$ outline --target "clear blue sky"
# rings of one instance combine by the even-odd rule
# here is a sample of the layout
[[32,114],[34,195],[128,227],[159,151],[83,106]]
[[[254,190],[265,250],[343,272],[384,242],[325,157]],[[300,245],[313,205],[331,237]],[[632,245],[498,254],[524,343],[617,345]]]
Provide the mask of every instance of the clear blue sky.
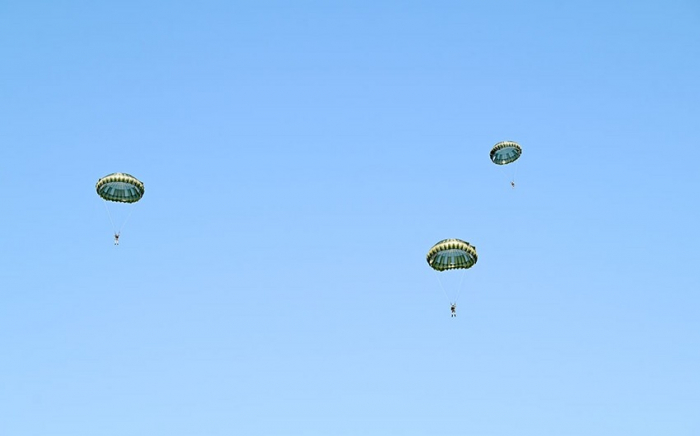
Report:
[[[0,224],[0,434],[9,436],[450,435],[525,436],[700,435],[700,244],[697,146],[700,111],[700,5],[690,1],[424,1],[307,1],[95,2],[5,1],[0,4]],[[466,275],[455,320],[424,254],[443,238],[461,238],[477,246],[479,261]],[[119,170],[142,179],[147,191],[123,230],[121,245],[114,248],[108,215],[94,189],[97,178]],[[517,167],[517,189],[487,157],[491,146],[509,138],[525,149]]]

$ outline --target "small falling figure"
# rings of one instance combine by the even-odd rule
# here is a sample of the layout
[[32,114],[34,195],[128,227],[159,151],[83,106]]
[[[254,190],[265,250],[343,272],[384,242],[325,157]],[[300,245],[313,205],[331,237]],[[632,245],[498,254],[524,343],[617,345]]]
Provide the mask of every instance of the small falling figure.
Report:
[[119,245],[119,238],[120,234],[119,233],[115,233],[114,238],[114,245]]
[[451,312],[451,317],[456,317],[456,303],[452,303],[450,308]]
[[515,188],[515,184],[514,181],[511,181],[510,183],[512,188]]

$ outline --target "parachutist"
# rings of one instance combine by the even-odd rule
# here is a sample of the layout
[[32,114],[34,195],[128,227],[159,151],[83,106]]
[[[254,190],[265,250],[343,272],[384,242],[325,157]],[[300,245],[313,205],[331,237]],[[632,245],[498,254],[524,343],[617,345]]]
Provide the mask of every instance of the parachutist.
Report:
[[143,183],[131,175],[124,173],[112,173],[98,180],[96,186],[97,195],[105,201],[105,207],[111,223],[114,234],[114,246],[119,245],[119,234],[125,223],[131,214],[132,209],[129,207],[129,213],[120,225],[115,225],[108,206],[110,202],[125,204],[130,204],[138,202],[143,196],[145,191]]
[[[462,270],[462,272],[474,266],[478,259],[476,248],[467,242],[459,239],[444,239],[433,246],[428,252],[426,259],[427,263],[431,268],[439,273],[454,277],[455,271]],[[456,317],[456,302],[458,299],[459,287],[454,289],[449,292],[442,286],[442,282],[439,283],[445,293],[445,296],[450,305],[451,313],[451,317]],[[438,274],[438,282],[441,278]]]
[[[490,158],[493,163],[500,166],[507,165],[511,165],[519,159],[522,153],[522,149],[520,145],[513,141],[502,141],[493,146],[490,152]],[[511,180],[511,187],[515,189],[515,183],[514,181],[515,175],[510,176]]]

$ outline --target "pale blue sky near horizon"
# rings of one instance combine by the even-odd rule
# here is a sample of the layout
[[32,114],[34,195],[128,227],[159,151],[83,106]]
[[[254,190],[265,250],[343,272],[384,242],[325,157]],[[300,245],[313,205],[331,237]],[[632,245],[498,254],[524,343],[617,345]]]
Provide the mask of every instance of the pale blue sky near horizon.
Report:
[[[700,306],[698,166],[693,152],[700,115],[700,5],[692,1],[651,2],[383,1],[24,2],[0,1],[0,172],[3,232],[0,256],[0,434],[13,436],[210,435],[700,435]],[[480,261],[465,274],[456,320],[425,257],[430,246],[444,238],[461,238],[477,246]],[[122,231],[121,246],[113,246],[109,218],[93,187],[100,176],[125,171],[144,181],[146,191]],[[508,185],[511,169],[496,167],[487,157],[492,145],[503,140],[519,141],[524,151],[516,166],[516,190]]]

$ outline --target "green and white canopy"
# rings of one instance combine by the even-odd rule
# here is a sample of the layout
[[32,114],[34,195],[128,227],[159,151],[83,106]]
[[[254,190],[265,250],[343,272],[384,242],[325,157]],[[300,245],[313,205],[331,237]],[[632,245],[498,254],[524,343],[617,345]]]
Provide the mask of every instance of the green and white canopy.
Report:
[[139,201],[143,196],[145,191],[143,183],[131,175],[124,173],[112,173],[98,180],[96,187],[97,194],[105,200],[109,201],[125,203],[133,203]]
[[511,141],[502,141],[495,145],[490,152],[490,157],[493,163],[500,165],[504,165],[509,164],[517,160],[522,155],[522,149],[518,143]]
[[459,239],[445,239],[434,245],[429,251],[426,259],[430,267],[438,271],[442,271],[456,269],[466,269],[470,268],[476,263],[478,258],[476,248],[468,243]]

